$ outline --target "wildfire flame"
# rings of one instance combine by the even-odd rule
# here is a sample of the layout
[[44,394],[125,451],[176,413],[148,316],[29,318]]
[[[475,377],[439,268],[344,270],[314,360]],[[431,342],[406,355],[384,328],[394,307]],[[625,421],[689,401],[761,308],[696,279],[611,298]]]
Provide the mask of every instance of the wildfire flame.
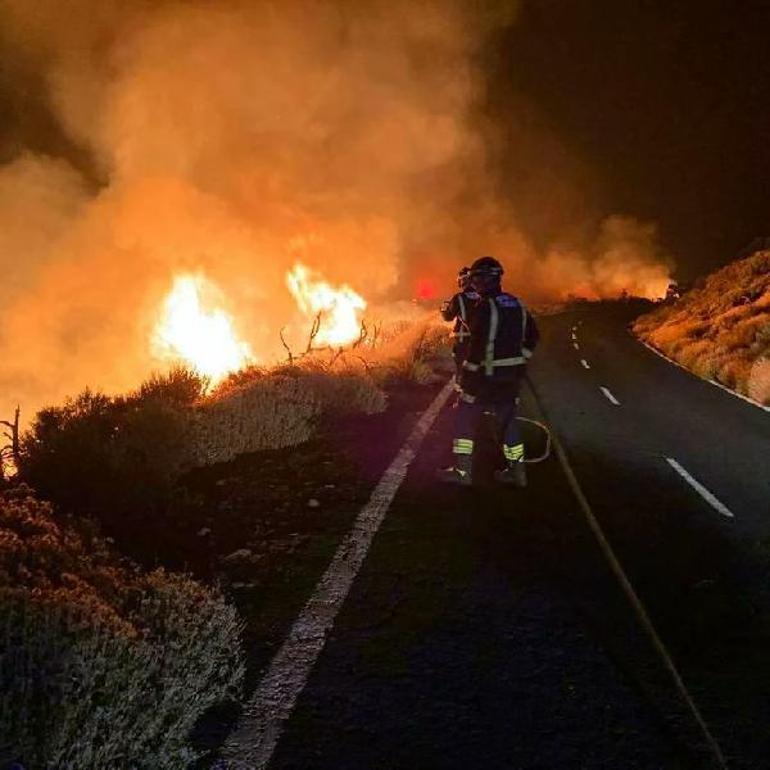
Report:
[[321,323],[316,339],[317,343],[338,346],[351,342],[359,336],[361,319],[361,315],[367,306],[366,301],[346,284],[336,288],[325,281],[316,273],[301,263],[297,263],[286,275],[287,285],[301,312],[310,319],[321,316]]
[[219,294],[217,289],[204,275],[178,275],[164,301],[161,314],[152,336],[153,353],[162,360],[183,360],[203,375],[209,376],[214,383],[222,379],[230,372],[236,371],[253,361],[254,357],[249,345],[238,338],[230,315],[223,309],[214,304]]

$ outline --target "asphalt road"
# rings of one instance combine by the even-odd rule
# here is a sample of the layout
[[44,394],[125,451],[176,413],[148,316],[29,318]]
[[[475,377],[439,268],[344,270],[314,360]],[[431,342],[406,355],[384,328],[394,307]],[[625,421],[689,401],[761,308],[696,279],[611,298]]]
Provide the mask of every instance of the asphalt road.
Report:
[[[534,377],[549,405],[549,411],[567,444],[585,454],[607,455],[626,466],[645,468],[654,476],[654,485],[675,493],[674,487],[690,483],[667,462],[669,457],[725,506],[721,514],[694,489],[693,513],[735,519],[728,524],[740,535],[764,536],[770,533],[770,414],[674,366],[639,344],[626,330],[627,315],[622,306],[554,317],[546,323],[548,334]],[[614,406],[602,389],[606,389],[621,405]],[[624,489],[616,489],[621,503]]]
[[[448,458],[453,413],[447,408],[435,423],[398,492],[273,754],[270,768],[538,768],[708,768],[709,757],[586,525],[558,463],[553,458],[531,469],[529,489],[511,492],[487,486],[470,491],[437,487],[432,472]],[[620,305],[542,319],[543,341],[531,374],[549,417],[561,437],[583,489],[733,767],[770,768],[768,634],[761,587],[765,538],[770,517],[770,416],[663,361],[634,340],[626,330],[630,309]],[[533,399],[525,393],[521,412],[538,417]],[[528,432],[528,445],[534,449],[539,436]]]

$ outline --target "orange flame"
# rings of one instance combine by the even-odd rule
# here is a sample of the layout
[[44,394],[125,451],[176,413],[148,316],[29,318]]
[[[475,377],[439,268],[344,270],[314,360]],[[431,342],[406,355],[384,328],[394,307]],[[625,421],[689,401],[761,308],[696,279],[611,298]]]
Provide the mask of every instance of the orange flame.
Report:
[[318,343],[336,346],[350,343],[359,336],[361,315],[367,306],[367,302],[346,284],[336,288],[325,281],[316,273],[301,263],[297,263],[286,275],[287,285],[301,312],[310,319],[321,316],[321,324],[316,339]]
[[239,370],[255,359],[248,344],[237,337],[231,316],[217,304],[219,290],[201,274],[193,275],[178,275],[164,301],[161,316],[154,329],[151,342],[154,355],[161,360],[182,360],[214,382],[221,380],[230,372]]

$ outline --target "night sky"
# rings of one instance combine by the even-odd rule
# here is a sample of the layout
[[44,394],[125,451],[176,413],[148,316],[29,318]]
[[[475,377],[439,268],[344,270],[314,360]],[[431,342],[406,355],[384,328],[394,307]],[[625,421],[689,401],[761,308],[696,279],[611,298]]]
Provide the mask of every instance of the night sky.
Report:
[[654,0],[535,0],[525,4],[517,23],[499,42],[501,55],[491,98],[504,102],[511,91],[519,91],[538,107],[540,118],[593,172],[585,176],[606,211],[623,212],[659,223],[662,240],[678,261],[678,276],[686,280],[732,259],[753,237],[770,234],[770,3],[753,0],[704,0],[689,2]]

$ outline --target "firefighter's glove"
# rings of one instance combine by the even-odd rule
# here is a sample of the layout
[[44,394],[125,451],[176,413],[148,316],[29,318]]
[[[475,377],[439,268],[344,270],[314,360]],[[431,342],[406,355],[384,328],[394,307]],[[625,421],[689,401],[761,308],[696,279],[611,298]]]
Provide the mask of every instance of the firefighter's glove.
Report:
[[463,392],[471,396],[475,396],[478,394],[480,387],[482,375],[479,371],[471,371],[463,368],[460,378],[460,386]]

